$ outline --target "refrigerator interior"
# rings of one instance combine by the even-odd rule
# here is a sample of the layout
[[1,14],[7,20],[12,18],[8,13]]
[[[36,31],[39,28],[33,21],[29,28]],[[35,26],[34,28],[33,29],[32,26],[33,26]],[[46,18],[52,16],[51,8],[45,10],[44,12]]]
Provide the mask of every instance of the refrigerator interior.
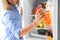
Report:
[[[48,8],[47,6],[45,10],[49,10],[50,12],[51,17],[50,15],[51,19],[51,27],[53,35],[53,40],[57,40],[57,14],[58,16],[57,9],[57,0],[37,0],[39,1],[35,0],[23,0],[25,1],[21,0],[20,3],[21,3],[20,6],[21,4],[20,8],[21,6],[23,10],[23,17],[22,15],[23,19],[22,23],[23,21],[22,25],[23,23],[23,28],[30,23],[31,23],[34,18],[34,15],[32,13],[32,9],[36,7],[37,5],[38,4],[43,3],[47,3],[48,4]],[[44,40],[48,37],[45,35],[38,34],[36,29],[40,29],[42,28],[34,28],[30,33],[24,36],[24,39],[27,40],[38,40],[36,39],[40,40]],[[42,29],[44,29],[48,30],[50,29],[45,27],[45,25]]]

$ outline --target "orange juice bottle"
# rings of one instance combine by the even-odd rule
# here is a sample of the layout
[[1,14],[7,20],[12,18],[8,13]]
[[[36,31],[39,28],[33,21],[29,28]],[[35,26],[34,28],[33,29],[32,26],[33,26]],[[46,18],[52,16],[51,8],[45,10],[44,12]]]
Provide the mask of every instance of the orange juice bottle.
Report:
[[49,27],[51,24],[50,12],[51,11],[46,11],[46,13],[44,14],[46,14],[42,21],[44,22],[47,27]]

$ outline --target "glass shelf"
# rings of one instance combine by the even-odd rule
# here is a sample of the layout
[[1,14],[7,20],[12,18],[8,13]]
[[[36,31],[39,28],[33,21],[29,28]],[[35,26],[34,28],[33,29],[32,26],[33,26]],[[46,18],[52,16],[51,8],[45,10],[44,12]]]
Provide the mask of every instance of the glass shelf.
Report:
[[35,15],[31,14],[32,15],[28,15],[31,17],[35,17]]
[[41,38],[45,39],[47,36],[45,35],[41,35],[36,33],[30,32],[30,37]]

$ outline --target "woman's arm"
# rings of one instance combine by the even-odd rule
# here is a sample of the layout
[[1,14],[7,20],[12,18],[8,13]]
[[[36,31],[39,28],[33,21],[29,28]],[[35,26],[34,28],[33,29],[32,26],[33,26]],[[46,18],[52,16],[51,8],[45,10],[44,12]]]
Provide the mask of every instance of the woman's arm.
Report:
[[31,23],[24,28],[20,30],[20,32],[19,36],[22,37],[26,34],[28,33],[35,27],[35,23],[33,22]]
[[[46,14],[43,13],[42,15],[41,12],[39,12],[40,9],[38,9],[35,15],[35,20],[24,28],[20,30],[20,32],[19,36],[22,37],[26,34],[30,32],[34,27],[38,25],[40,21],[44,16]],[[43,9],[41,9],[41,10],[42,10]]]

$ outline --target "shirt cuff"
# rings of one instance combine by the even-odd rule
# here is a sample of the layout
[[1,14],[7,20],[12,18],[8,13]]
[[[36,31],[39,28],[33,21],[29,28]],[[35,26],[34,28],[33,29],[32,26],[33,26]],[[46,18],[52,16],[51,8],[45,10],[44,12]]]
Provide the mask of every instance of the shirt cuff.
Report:
[[16,29],[14,32],[15,37],[18,39],[22,39],[24,37],[19,38],[21,37],[19,37],[20,29]]

